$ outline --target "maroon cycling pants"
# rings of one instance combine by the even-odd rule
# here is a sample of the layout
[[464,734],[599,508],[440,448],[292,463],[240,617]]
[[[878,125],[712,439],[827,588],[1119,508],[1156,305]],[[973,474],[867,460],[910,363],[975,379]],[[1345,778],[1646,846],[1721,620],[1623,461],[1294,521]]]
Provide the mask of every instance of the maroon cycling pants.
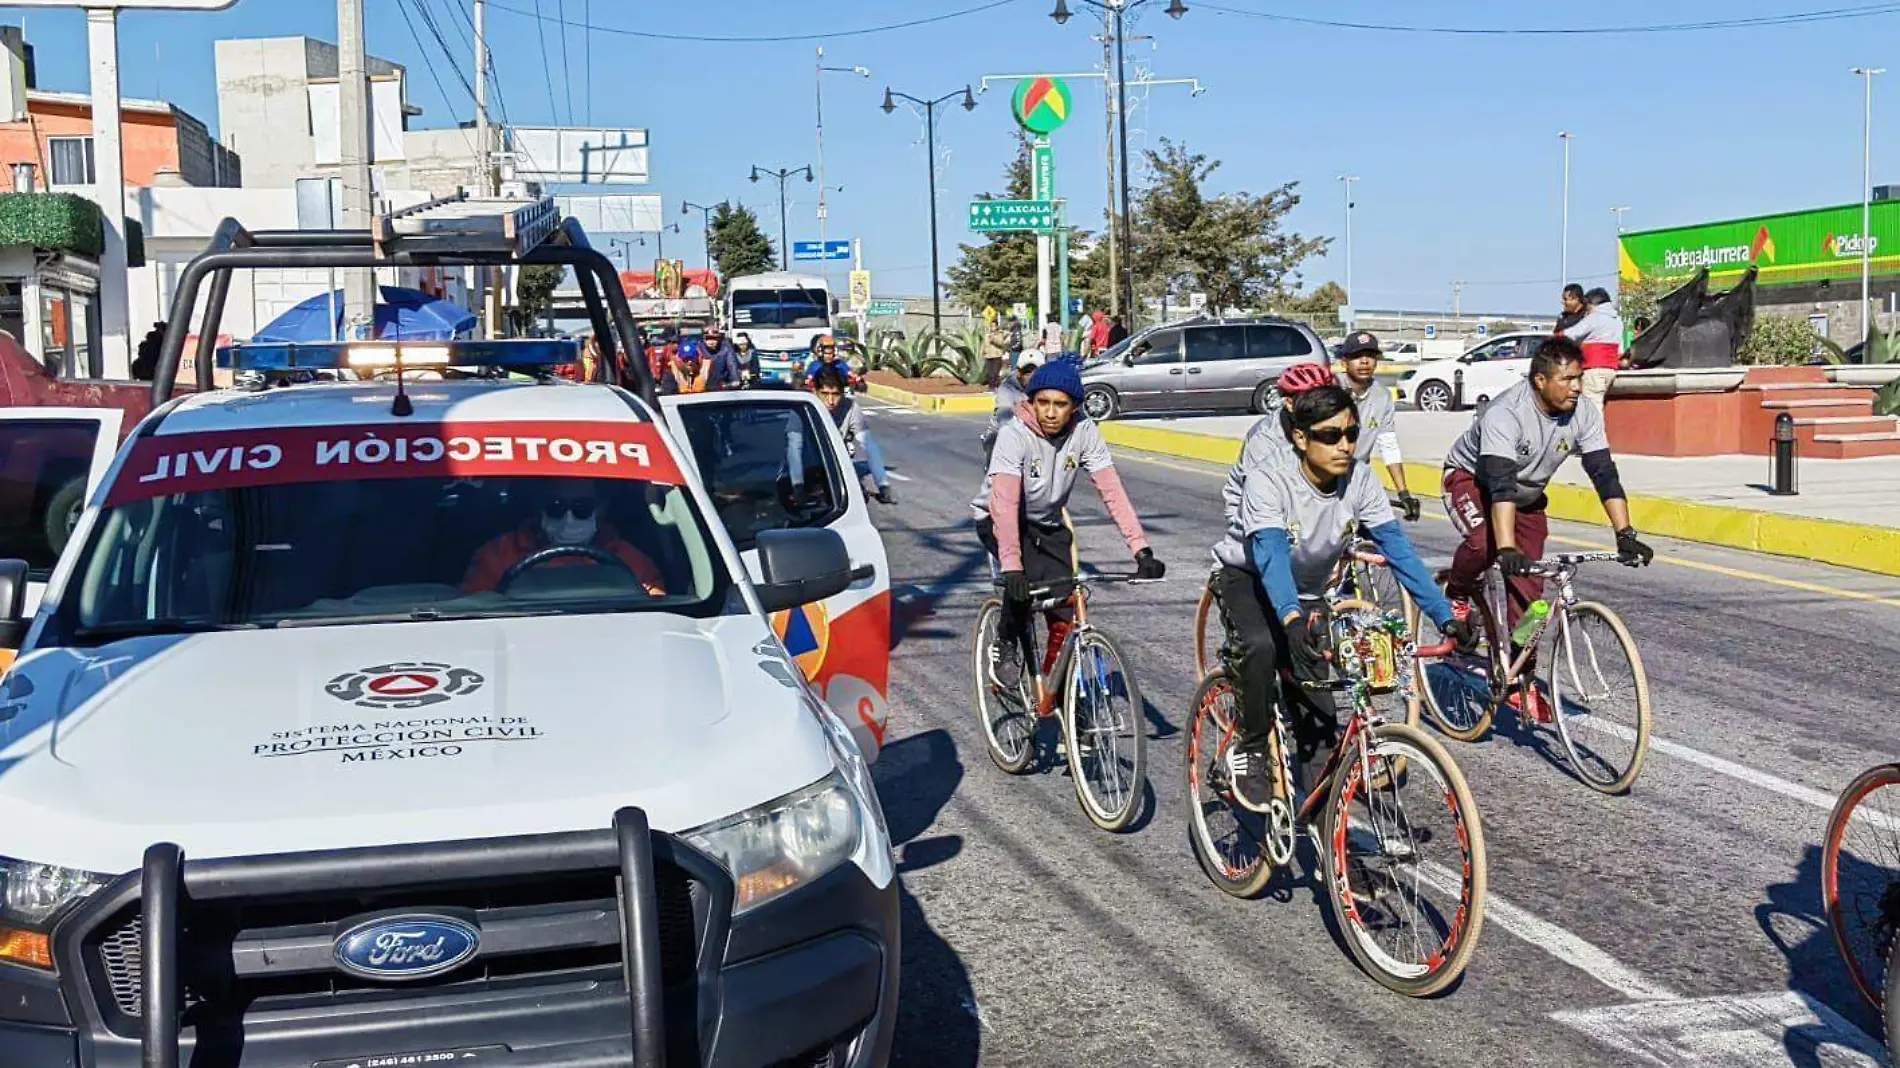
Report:
[[[1474,596],[1480,588],[1484,570],[1495,561],[1497,553],[1490,522],[1490,500],[1469,472],[1448,468],[1443,475],[1444,500],[1451,522],[1462,540],[1452,559],[1452,593],[1459,596]],[[1530,507],[1518,506],[1515,523],[1515,545],[1522,553],[1534,560],[1541,559],[1549,529],[1543,497]],[[1514,628],[1529,604],[1543,596],[1544,579],[1540,577],[1511,578],[1506,630]]]

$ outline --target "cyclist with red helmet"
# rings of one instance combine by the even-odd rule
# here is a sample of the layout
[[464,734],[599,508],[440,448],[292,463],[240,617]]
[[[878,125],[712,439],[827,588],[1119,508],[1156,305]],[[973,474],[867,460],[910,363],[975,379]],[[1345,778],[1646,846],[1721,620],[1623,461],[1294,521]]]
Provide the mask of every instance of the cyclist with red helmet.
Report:
[[1250,434],[1251,463],[1246,451],[1227,482],[1228,535],[1213,550],[1219,566],[1212,583],[1225,627],[1239,649],[1240,739],[1228,752],[1227,769],[1237,799],[1248,808],[1265,813],[1274,799],[1269,749],[1276,696],[1290,716],[1304,782],[1309,788],[1333,751],[1339,726],[1331,692],[1278,684],[1283,671],[1300,683],[1325,679],[1323,630],[1309,620],[1338,562],[1364,528],[1399,581],[1446,636],[1467,645],[1471,642],[1470,625],[1458,619],[1409,541],[1371,468],[1354,457],[1361,432],[1357,404],[1326,367],[1300,363],[1281,375],[1282,412],[1278,420],[1286,445],[1268,441],[1265,433]]

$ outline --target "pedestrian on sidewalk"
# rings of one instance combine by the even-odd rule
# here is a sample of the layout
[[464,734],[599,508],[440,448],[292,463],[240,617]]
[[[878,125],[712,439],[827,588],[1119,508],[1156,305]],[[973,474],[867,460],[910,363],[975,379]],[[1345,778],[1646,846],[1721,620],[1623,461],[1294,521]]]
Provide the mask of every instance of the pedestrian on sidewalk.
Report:
[[1012,314],[1009,318],[1006,344],[1008,361],[1012,367],[1019,365],[1025,346],[1023,324],[1021,320]]
[[1556,323],[1555,333],[1561,333],[1582,320],[1588,309],[1583,288],[1578,283],[1570,283],[1563,288],[1561,298],[1562,311]]
[[1112,343],[1110,339],[1111,324],[1106,314],[1099,309],[1092,313],[1092,321],[1089,337],[1091,355],[1099,355],[1106,352]]
[[1601,410],[1606,401],[1607,391],[1613,383],[1622,360],[1623,324],[1612,299],[1606,290],[1597,287],[1584,295],[1588,309],[1582,320],[1559,332],[1578,343],[1584,354],[1582,393],[1585,400],[1595,404]]
[[1009,333],[999,320],[991,321],[985,334],[984,347],[984,383],[988,388],[995,389],[1000,379],[1003,366],[1010,356],[1009,346],[1010,342]]
[[1065,345],[1063,332],[1058,315],[1052,312],[1048,316],[1041,330],[1040,348],[1045,357],[1045,362],[1063,354]]
[[1109,320],[1108,347],[1112,348],[1128,338],[1129,332],[1123,323],[1120,315],[1112,315]]

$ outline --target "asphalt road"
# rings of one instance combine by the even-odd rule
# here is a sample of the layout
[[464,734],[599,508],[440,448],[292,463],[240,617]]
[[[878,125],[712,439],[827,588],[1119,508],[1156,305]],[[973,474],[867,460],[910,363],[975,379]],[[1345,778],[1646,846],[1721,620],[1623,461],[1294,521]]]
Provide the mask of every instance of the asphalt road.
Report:
[[[1161,585],[1101,588],[1092,613],[1129,651],[1149,705],[1152,813],[1126,835],[1100,833],[1081,814],[1064,770],[1011,779],[988,763],[971,709],[970,627],[987,588],[987,568],[970,528],[967,503],[980,479],[979,420],[878,409],[872,422],[897,472],[901,506],[879,509],[897,597],[893,669],[894,735],[875,770],[902,861],[905,930],[897,1064],[914,1066],[1389,1065],[1864,1065],[1884,1063],[1878,1020],[1854,995],[1819,910],[1819,846],[1832,795],[1858,772],[1900,753],[1900,580],[1659,540],[1660,560],[1644,572],[1602,566],[1582,576],[1585,592],[1618,608],[1636,636],[1653,685],[1658,743],[1632,796],[1604,798],[1568,777],[1554,738],[1505,725],[1480,744],[1447,743],[1472,784],[1488,836],[1491,898],[1480,945],[1465,980],[1443,997],[1417,1002],[1389,993],[1359,972],[1331,929],[1316,880],[1303,871],[1258,901],[1228,899],[1200,874],[1187,844],[1180,730],[1194,684],[1190,621],[1220,524],[1218,469],[1124,452],[1119,467],[1171,577]],[[1088,489],[1074,503],[1085,558],[1108,570],[1127,569],[1125,547]],[[1412,529],[1428,564],[1450,557],[1450,528],[1428,501],[1428,518]],[[1554,535],[1609,548],[1606,529],[1555,525]]]

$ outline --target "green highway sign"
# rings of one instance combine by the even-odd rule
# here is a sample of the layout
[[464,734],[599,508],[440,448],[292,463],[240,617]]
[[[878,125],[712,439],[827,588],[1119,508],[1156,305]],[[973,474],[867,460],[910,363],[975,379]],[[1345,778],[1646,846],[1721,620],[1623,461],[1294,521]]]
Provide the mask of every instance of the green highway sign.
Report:
[[902,315],[906,307],[902,300],[892,299],[874,299],[869,302],[866,311],[867,316],[880,317],[894,317]]
[[970,230],[977,232],[1043,232],[1055,230],[1057,224],[1057,210],[1054,202],[1049,200],[981,200],[970,203]]

